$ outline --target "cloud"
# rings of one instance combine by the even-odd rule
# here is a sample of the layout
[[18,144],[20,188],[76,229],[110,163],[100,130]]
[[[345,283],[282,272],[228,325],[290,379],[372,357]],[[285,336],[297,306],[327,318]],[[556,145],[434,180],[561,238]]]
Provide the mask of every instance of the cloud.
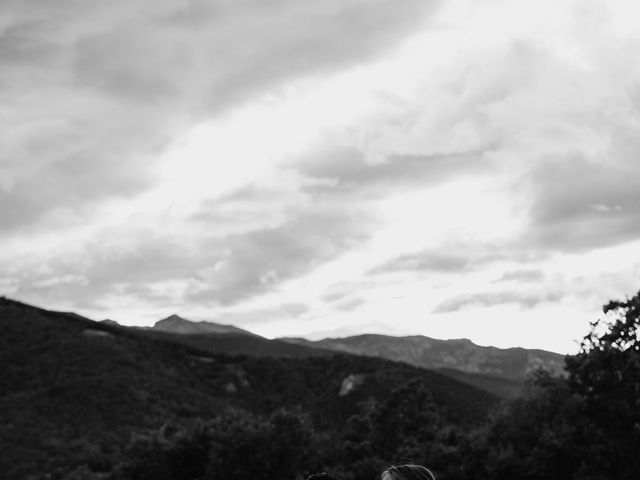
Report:
[[460,272],[466,270],[471,267],[472,259],[467,256],[463,255],[435,250],[429,250],[411,254],[405,254],[375,268],[370,271],[371,274],[387,273],[391,272],[422,271],[447,272]]
[[304,208],[312,208],[313,203],[312,199],[308,194],[301,192],[296,179],[284,178],[279,186],[267,186],[252,184],[247,184],[224,195],[202,200],[196,210],[188,215],[187,221],[210,231],[214,228],[218,236],[245,233],[262,229],[277,227],[293,215],[301,215]]
[[367,280],[368,281],[359,280],[357,281],[340,281],[330,284],[324,288],[323,293],[319,298],[322,302],[330,303],[339,302],[349,302],[353,297],[353,293],[357,291],[368,290],[374,286],[374,282]]
[[[291,218],[279,226],[229,236],[201,238],[194,240],[182,235],[158,234],[146,231],[128,232],[129,237],[126,242],[92,242],[78,249],[76,254],[59,259],[49,259],[46,268],[22,265],[21,271],[15,273],[19,281],[13,293],[22,298],[35,298],[52,302],[71,297],[77,305],[90,308],[106,308],[109,299],[118,296],[136,298],[143,302],[171,304],[175,302],[228,306],[276,290],[280,284],[304,274],[354,247],[363,239],[365,235],[349,217],[335,212],[318,212],[312,215]],[[71,279],[62,283],[58,278]]]
[[335,307],[339,310],[345,312],[349,312],[356,309],[360,306],[366,303],[364,299],[356,297],[352,298],[339,301],[335,303]]
[[[109,30],[84,39],[79,45],[76,67],[77,74],[82,82],[126,98],[161,99],[183,92],[185,80],[200,93],[206,108],[216,108],[240,101],[258,90],[297,76],[308,75],[367,60],[394,45],[410,31],[421,26],[437,2],[406,1],[400,7],[386,0],[378,0],[364,4],[358,1],[327,1],[320,5],[309,2],[279,1],[266,8],[259,1],[249,0],[228,5],[223,2],[190,1],[168,12],[147,12],[147,18],[118,23]],[[185,72],[193,74],[185,79]]]
[[[87,154],[76,155],[43,167],[26,178],[17,179],[7,191],[0,188],[0,234],[12,232],[19,229],[28,229],[36,222],[41,222],[48,228],[63,228],[67,224],[79,224],[93,219],[95,202],[119,197],[132,196],[151,185],[150,175],[144,173],[144,166],[129,165],[127,169],[118,159],[112,159],[107,155],[94,157]],[[120,168],[113,169],[119,164]]]
[[[596,298],[625,288],[638,278],[625,272],[640,230],[638,99],[639,66],[629,60],[637,50],[638,34],[631,28],[618,30],[618,4],[601,2],[586,9],[578,2],[537,2],[513,6],[509,2],[352,0],[303,1],[119,0],[92,5],[80,0],[0,1],[0,287],[10,294],[51,307],[83,308],[149,318],[161,309],[191,310],[244,322],[273,317],[271,328],[296,328],[296,320],[352,323],[354,332],[401,316],[410,331],[424,329],[424,288],[430,289],[441,311],[509,304],[535,310],[520,313],[532,319],[540,303],[556,301],[550,286],[576,299],[584,282]],[[579,300],[552,306],[581,316],[588,307]],[[602,282],[608,268],[623,280]],[[515,291],[545,280],[539,291]],[[495,313],[486,307],[484,320]]]
[[[538,248],[554,251],[584,252],[596,248],[612,246],[637,239],[640,234],[640,170],[636,161],[619,157],[605,164],[579,156],[574,156],[562,160],[545,162],[534,168],[528,180],[533,190],[533,201],[530,211],[530,224],[522,243]],[[640,152],[640,141],[632,150]]]
[[486,308],[490,307],[514,304],[524,309],[531,309],[544,302],[559,302],[564,296],[564,294],[557,292],[500,291],[498,292],[488,292],[460,295],[446,300],[441,303],[434,309],[434,313],[446,313],[455,312],[465,308],[482,307]]
[[323,206],[291,217],[278,227],[261,229],[241,235],[233,235],[223,239],[228,253],[214,265],[201,271],[198,278],[203,282],[204,288],[190,296],[190,300],[196,301],[213,300],[225,305],[274,290],[277,285],[306,273],[326,262],[334,259],[354,248],[369,237],[370,232],[367,217],[358,217],[357,212],[349,213],[340,208]]
[[493,283],[508,282],[520,282],[524,283],[537,282],[543,281],[545,278],[545,274],[541,270],[537,270],[513,270],[504,272],[502,276],[495,280]]
[[311,192],[327,192],[353,195],[362,193],[383,196],[409,188],[422,189],[430,185],[435,185],[457,177],[485,173],[491,170],[490,166],[482,157],[489,149],[442,154],[419,155],[415,154],[392,154],[375,163],[367,159],[365,153],[357,148],[346,148],[323,149],[308,158],[299,160],[292,168],[306,176],[324,182],[308,187]]
[[215,316],[211,321],[228,324],[250,326],[255,324],[262,325],[274,322],[296,319],[302,316],[310,310],[309,306],[305,304],[297,302],[290,302],[265,308],[241,310],[239,311],[225,312]]
[[87,215],[108,199],[127,197],[146,191],[154,184],[158,153],[191,127],[268,91],[275,93],[292,80],[332,72],[371,60],[396,46],[425,22],[438,2],[410,0],[398,5],[388,0],[307,2],[285,0],[270,3],[268,9],[258,0],[233,1],[165,0],[152,3],[140,1],[118,0],[97,7],[75,0],[59,0],[38,3],[4,2],[0,7],[0,102],[3,106],[0,145],[0,199],[3,204],[2,231],[6,233],[36,223],[62,208],[69,214],[56,220],[60,227],[81,224]]
[[444,244],[437,247],[424,249],[420,251],[401,255],[370,270],[369,274],[379,274],[396,272],[427,271],[439,273],[459,273],[474,270],[484,265],[506,259],[523,260],[517,253],[491,246],[461,244]]
[[365,285],[363,282],[358,284],[346,282],[341,282],[329,286],[324,294],[319,299],[324,303],[330,304],[334,308],[340,311],[348,312],[353,310],[366,303],[364,299],[358,296],[354,296],[354,292],[365,290],[372,285]]
[[[56,304],[71,299],[77,307],[93,309],[107,309],[115,297],[135,298],[144,303],[154,302],[165,304],[175,301],[189,284],[190,277],[195,274],[203,261],[222,254],[222,249],[207,249],[208,256],[202,256],[178,234],[141,228],[112,229],[100,230],[95,237],[75,245],[60,247],[51,252],[40,252],[25,258],[17,258],[14,262],[5,259],[5,266],[17,280],[15,295],[26,299],[35,298],[41,303]],[[174,284],[170,290],[161,287],[169,282]]]

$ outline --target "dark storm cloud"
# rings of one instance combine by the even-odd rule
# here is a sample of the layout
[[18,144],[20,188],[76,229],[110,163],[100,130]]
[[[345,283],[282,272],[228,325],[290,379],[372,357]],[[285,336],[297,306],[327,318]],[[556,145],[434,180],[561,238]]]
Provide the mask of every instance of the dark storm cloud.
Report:
[[455,312],[468,307],[490,307],[506,305],[516,305],[525,309],[531,309],[542,303],[560,301],[564,295],[559,292],[508,291],[501,291],[499,292],[486,292],[470,294],[464,294],[448,299],[441,303],[434,309],[434,313],[446,313]]
[[[366,61],[393,47],[422,25],[435,3],[413,0],[397,3],[389,0],[306,2],[291,0],[265,3],[257,0],[232,2],[173,0],[154,2],[123,0],[95,4],[74,0],[58,0],[47,2],[25,2],[8,0],[0,4],[0,97],[4,112],[0,120],[0,191],[2,204],[4,230],[32,224],[58,208],[70,209],[73,216],[111,197],[141,192],[154,183],[154,154],[197,123],[265,92],[297,78],[322,73]],[[83,157],[84,166],[79,166],[74,158]],[[44,194],[37,198],[44,184]]]
[[534,169],[529,180],[533,186],[534,201],[530,213],[531,223],[525,238],[521,238],[522,244],[544,249],[576,253],[602,247],[612,246],[636,239],[640,236],[640,167],[637,161],[621,162],[617,159],[605,165],[589,161],[577,156],[557,162],[548,162]]

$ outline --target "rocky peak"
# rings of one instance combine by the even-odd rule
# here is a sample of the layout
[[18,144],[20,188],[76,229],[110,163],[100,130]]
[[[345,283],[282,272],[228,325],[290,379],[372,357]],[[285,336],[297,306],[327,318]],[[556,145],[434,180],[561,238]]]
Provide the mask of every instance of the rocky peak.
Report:
[[153,330],[177,334],[234,334],[255,335],[252,333],[231,325],[227,325],[204,321],[196,322],[183,318],[176,314],[170,316],[155,323]]

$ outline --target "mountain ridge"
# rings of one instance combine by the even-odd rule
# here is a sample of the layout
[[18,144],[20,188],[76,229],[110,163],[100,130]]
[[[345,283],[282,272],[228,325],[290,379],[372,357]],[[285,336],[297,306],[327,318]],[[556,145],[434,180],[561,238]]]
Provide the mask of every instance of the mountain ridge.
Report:
[[246,355],[256,357],[283,357],[294,358],[329,355],[336,352],[353,355],[376,357],[407,364],[436,372],[503,398],[513,398],[522,394],[528,375],[540,366],[556,374],[563,375],[564,355],[539,349],[528,349],[521,347],[500,348],[493,346],[479,346],[467,338],[460,338],[443,340],[421,335],[395,336],[371,333],[356,335],[348,337],[330,337],[314,341],[298,337],[285,337],[269,339],[232,325],[224,325],[211,322],[195,322],[174,314],[157,322],[154,327],[132,327],[162,339],[186,345],[208,353],[221,353],[233,355]]
[[456,370],[471,374],[481,374],[504,378],[511,381],[524,381],[529,374],[538,368],[544,368],[555,374],[562,374],[564,370],[564,355],[539,349],[527,349],[520,347],[500,348],[491,346],[487,347],[480,346],[465,338],[461,339],[442,340],[420,335],[414,335],[398,337],[378,334],[362,334],[343,338],[330,338],[314,341],[298,338],[284,337],[279,340],[316,348],[320,348],[358,355],[374,356],[402,362],[432,370]]
[[222,334],[240,334],[261,337],[252,332],[240,328],[230,324],[223,324],[207,321],[194,321],[186,319],[176,314],[173,314],[156,322],[151,329],[158,331],[180,334],[205,334],[209,333]]

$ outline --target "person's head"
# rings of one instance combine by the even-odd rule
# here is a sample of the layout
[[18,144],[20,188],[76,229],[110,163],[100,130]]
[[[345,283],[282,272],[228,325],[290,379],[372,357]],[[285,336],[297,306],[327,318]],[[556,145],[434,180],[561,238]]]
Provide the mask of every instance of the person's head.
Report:
[[340,480],[336,476],[330,473],[326,472],[319,472],[321,473],[317,473],[309,475],[306,479],[307,480]]
[[384,470],[380,476],[380,480],[436,480],[434,474],[424,466],[411,464],[404,464],[406,465],[391,466]]

